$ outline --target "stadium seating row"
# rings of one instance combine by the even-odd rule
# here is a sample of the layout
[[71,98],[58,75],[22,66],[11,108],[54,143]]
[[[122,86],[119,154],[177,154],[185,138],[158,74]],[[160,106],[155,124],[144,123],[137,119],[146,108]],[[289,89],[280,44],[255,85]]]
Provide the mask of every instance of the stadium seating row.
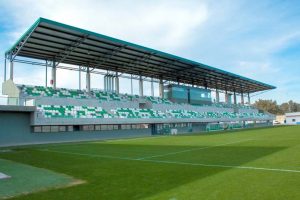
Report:
[[73,98],[77,99],[90,98],[96,98],[100,100],[101,101],[131,101],[135,99],[145,98],[147,100],[155,104],[172,104],[172,102],[166,99],[161,98],[157,97],[140,97],[139,95],[117,94],[112,92],[108,92],[99,90],[92,90],[90,94],[82,90],[77,90],[62,88],[53,89],[52,87],[34,86],[23,85],[19,85],[19,87],[23,95],[35,97],[52,97]]
[[147,96],[147,100],[148,100],[154,104],[172,104],[172,102],[167,99],[156,97],[149,96],[148,98]]
[[46,118],[129,118],[172,118],[194,118],[217,119],[223,118],[230,119],[234,119],[252,117],[262,117],[266,116],[262,113],[242,113],[242,114],[230,112],[199,112],[183,110],[167,110],[164,112],[158,110],[148,109],[126,108],[121,108],[113,109],[108,112],[101,107],[81,106],[75,106],[67,105],[69,106],[57,105],[39,105],[37,108],[39,112]]
[[166,115],[162,112],[157,110],[149,109],[145,109],[127,108],[118,108],[114,110],[112,110],[112,113],[116,116],[120,118],[166,118]]
[[23,93],[24,94],[30,96],[35,96],[35,97],[39,96],[54,97],[73,98],[77,98],[81,99],[84,98],[88,98],[88,96],[84,91],[80,90],[75,90],[63,88],[58,89],[54,89],[51,87],[33,86],[28,86],[22,85],[20,88]]
[[[20,90],[23,95],[34,97],[60,97],[65,98],[86,99],[91,98],[100,100],[101,102],[110,101],[114,101],[118,102],[123,101],[129,101],[145,99],[153,104],[171,105],[186,106],[183,104],[178,104],[174,103],[167,99],[156,97],[149,96],[145,97],[141,97],[138,95],[118,94],[111,92],[107,92],[99,90],[92,90],[90,94],[89,94],[83,90],[79,90],[62,88],[53,89],[52,87],[34,86],[23,85],[19,85]],[[214,103],[209,107],[224,108],[232,108],[235,106],[232,104],[218,103]],[[238,108],[249,109],[256,109],[252,107],[247,105],[238,104]],[[203,107],[207,107],[209,105],[202,105]],[[188,105],[191,106],[193,105]],[[200,106],[195,106],[198,107]]]
[[39,105],[37,108],[39,112],[41,112],[45,118],[112,118],[112,115],[100,107],[79,106],[72,106],[52,105]]

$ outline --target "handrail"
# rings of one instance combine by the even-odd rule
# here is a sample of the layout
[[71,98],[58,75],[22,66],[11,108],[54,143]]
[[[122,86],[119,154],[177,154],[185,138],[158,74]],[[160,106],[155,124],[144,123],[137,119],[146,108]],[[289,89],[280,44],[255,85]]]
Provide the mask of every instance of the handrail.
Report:
[[35,106],[35,99],[33,98],[29,98],[25,97],[27,98],[19,97],[10,97],[0,96],[0,105],[4,105],[21,106]]

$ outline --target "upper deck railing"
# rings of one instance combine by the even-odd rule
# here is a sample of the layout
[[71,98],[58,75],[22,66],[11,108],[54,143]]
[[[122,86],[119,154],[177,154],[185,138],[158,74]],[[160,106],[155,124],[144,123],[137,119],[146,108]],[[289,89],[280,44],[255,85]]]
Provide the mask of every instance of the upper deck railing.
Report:
[[26,98],[12,97],[0,96],[0,105],[4,105],[21,106],[35,106],[35,99],[33,98]]

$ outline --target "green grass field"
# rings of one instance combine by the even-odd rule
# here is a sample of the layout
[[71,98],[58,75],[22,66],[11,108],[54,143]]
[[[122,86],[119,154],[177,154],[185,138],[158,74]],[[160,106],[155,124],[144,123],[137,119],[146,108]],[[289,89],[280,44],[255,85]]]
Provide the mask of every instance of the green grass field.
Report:
[[0,158],[12,161],[50,170],[56,173],[63,174],[86,182],[69,187],[51,189],[24,195],[16,196],[15,199],[97,199],[120,200],[126,199],[135,200],[139,199],[146,200],[160,199],[165,200],[197,200],[201,199],[210,200],[220,199],[225,200],[293,200],[300,199],[300,126],[282,127],[246,130],[229,132],[175,136],[167,136],[105,141],[77,143],[44,145],[12,149],[13,151],[0,153]]

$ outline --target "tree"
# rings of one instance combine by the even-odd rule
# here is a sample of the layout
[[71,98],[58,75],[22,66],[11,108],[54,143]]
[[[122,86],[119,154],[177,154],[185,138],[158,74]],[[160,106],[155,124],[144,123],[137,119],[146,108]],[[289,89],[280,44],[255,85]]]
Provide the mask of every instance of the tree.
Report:
[[292,112],[299,112],[300,110],[300,104],[297,103],[292,101],[291,99],[288,103],[289,105],[289,111]]
[[288,103],[283,103],[279,106],[283,113],[291,112],[290,109],[290,107]]
[[270,112],[268,113],[275,114],[273,115],[283,114],[283,112],[279,107],[277,104],[277,102],[272,100],[264,100],[260,99],[254,103],[254,106],[259,109],[265,111]]
[[291,100],[280,105],[278,105],[276,101],[270,100],[264,100],[260,99],[254,103],[254,106],[259,109],[277,115],[279,115],[290,112],[300,112],[300,104],[295,102]]

